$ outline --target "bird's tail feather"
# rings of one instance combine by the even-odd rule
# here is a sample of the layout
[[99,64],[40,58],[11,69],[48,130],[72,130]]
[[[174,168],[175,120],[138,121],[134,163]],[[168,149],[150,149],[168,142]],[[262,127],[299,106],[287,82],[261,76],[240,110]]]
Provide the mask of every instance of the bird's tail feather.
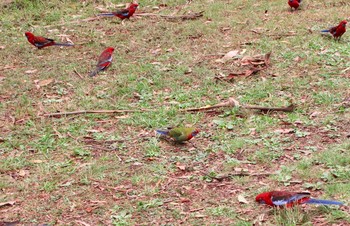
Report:
[[321,30],[321,32],[329,32],[329,30]]
[[310,199],[304,203],[312,204],[316,204],[331,205],[343,205],[343,203],[338,201],[329,200],[313,199]]
[[58,46],[74,46],[74,44],[70,43],[56,43],[53,45]]
[[98,16],[116,16],[112,13],[100,13],[102,14],[98,14]]
[[168,135],[169,134],[169,130],[156,130],[157,133],[163,135]]
[[97,75],[99,71],[100,70],[96,69],[92,71],[89,75],[91,77],[93,77]]

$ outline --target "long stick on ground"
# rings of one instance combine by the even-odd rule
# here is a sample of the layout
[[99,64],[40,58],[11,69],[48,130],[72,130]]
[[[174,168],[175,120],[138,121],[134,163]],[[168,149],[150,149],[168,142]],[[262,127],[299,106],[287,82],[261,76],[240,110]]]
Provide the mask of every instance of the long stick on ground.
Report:
[[246,109],[253,109],[267,112],[268,111],[274,111],[291,112],[295,110],[296,106],[293,104],[290,105],[286,107],[269,107],[253,105],[241,105],[237,100],[233,98],[229,98],[228,101],[223,102],[212,106],[208,106],[197,108],[191,108],[180,110],[183,112],[194,112],[207,111],[219,108],[226,107],[238,107]]
[[242,108],[249,109],[254,109],[267,112],[268,111],[276,111],[289,112],[293,112],[295,110],[296,106],[293,104],[288,105],[290,106],[284,107],[267,107],[252,105],[243,105]]
[[181,15],[165,15],[150,13],[143,13],[135,14],[135,16],[153,16],[160,17],[165,19],[174,20],[179,20],[177,19],[184,20],[191,20],[196,19],[203,16],[204,11],[200,11],[202,12],[197,12]]
[[87,114],[106,114],[123,113],[129,113],[140,112],[151,111],[149,110],[144,109],[140,110],[85,110],[69,112],[61,112],[44,114],[43,116],[48,117],[55,117],[72,115]]

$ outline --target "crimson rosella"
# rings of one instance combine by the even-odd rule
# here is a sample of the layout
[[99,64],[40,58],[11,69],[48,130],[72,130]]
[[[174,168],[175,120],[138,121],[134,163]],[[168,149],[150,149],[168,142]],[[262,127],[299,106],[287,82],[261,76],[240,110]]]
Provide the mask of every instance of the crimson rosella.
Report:
[[270,191],[272,192],[268,192],[262,193],[256,196],[256,202],[267,205],[277,207],[275,206],[283,207],[283,206],[287,207],[291,207],[295,205],[302,204],[311,204],[332,205],[343,205],[343,203],[338,201],[326,200],[314,199],[310,197],[310,193],[308,192],[298,192],[278,191]]
[[195,128],[189,127],[177,127],[175,128],[170,128],[166,130],[156,130],[157,133],[163,135],[171,137],[174,141],[178,142],[182,143],[180,142],[188,141],[198,134],[200,131],[200,130]]
[[97,16],[116,16],[123,20],[127,18],[128,19],[134,14],[138,6],[138,4],[134,3],[132,3],[128,8],[120,10],[115,11],[117,12],[105,13],[100,14]]
[[47,38],[40,36],[36,36],[30,32],[25,32],[25,35],[30,43],[39,49],[50,46],[74,46],[74,44],[70,43],[57,43],[52,39]]
[[339,40],[341,37],[346,31],[346,26],[347,22],[348,21],[344,20],[340,22],[339,25],[338,25],[326,30],[322,30],[321,32],[331,33],[333,35],[334,39]]
[[114,48],[112,47],[108,47],[103,51],[99,57],[98,62],[96,66],[96,69],[90,73],[91,78],[92,77],[99,73],[99,72],[104,70],[108,68],[111,64],[112,59],[113,59],[112,55],[114,51]]
[[288,3],[291,8],[292,11],[294,7],[295,11],[296,10],[298,9],[300,5],[302,0],[288,0]]

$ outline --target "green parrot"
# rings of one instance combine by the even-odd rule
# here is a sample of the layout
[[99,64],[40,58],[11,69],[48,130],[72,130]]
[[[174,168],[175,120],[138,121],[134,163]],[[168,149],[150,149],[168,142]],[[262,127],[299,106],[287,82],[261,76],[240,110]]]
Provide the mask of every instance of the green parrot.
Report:
[[156,130],[157,133],[163,135],[171,137],[174,141],[179,142],[188,141],[198,134],[200,131],[201,130],[191,127],[177,127],[173,128],[170,128],[166,130]]

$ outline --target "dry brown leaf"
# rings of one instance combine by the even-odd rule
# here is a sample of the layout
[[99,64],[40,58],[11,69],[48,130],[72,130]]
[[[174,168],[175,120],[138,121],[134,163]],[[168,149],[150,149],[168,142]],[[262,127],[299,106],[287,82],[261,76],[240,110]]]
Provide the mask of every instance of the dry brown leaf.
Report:
[[15,204],[17,202],[15,201],[7,201],[9,202],[4,202],[0,203],[0,207],[10,205],[11,206]]
[[243,195],[238,195],[237,197],[239,202],[241,203],[248,204],[249,204],[249,203]]
[[20,170],[18,174],[19,176],[23,177],[28,173],[24,170]]
[[191,200],[187,198],[180,198],[180,202],[182,203],[191,202]]
[[278,129],[273,132],[277,133],[282,134],[287,134],[294,133],[294,129],[290,128],[286,128],[288,129]]
[[179,169],[184,171],[185,169],[186,171],[186,166],[182,164],[179,162],[177,162],[176,165],[177,169],[178,167]]
[[253,223],[255,224],[253,225],[262,225],[262,222],[266,221],[264,220],[265,216],[264,212],[263,214],[258,215],[255,219]]
[[41,87],[46,86],[50,84],[55,80],[53,79],[45,79],[47,80],[43,80],[39,81],[37,85]]
[[27,74],[33,74],[37,72],[39,70],[36,69],[32,69],[34,70],[28,70],[24,72]]
[[215,62],[222,63],[226,63],[228,61],[238,57],[239,55],[239,50],[234,50],[230,51],[227,53],[221,58],[216,60]]
[[309,117],[310,119],[313,118],[314,118],[321,114],[321,112],[315,111],[316,112],[312,112]]
[[70,38],[66,37],[65,37],[67,42],[72,43],[70,44],[74,44],[74,43]]
[[33,163],[38,164],[40,163],[43,163],[45,161],[41,160],[33,160],[29,162]]
[[238,167],[234,168],[234,171],[237,172],[249,172],[249,170],[245,168],[241,168]]

